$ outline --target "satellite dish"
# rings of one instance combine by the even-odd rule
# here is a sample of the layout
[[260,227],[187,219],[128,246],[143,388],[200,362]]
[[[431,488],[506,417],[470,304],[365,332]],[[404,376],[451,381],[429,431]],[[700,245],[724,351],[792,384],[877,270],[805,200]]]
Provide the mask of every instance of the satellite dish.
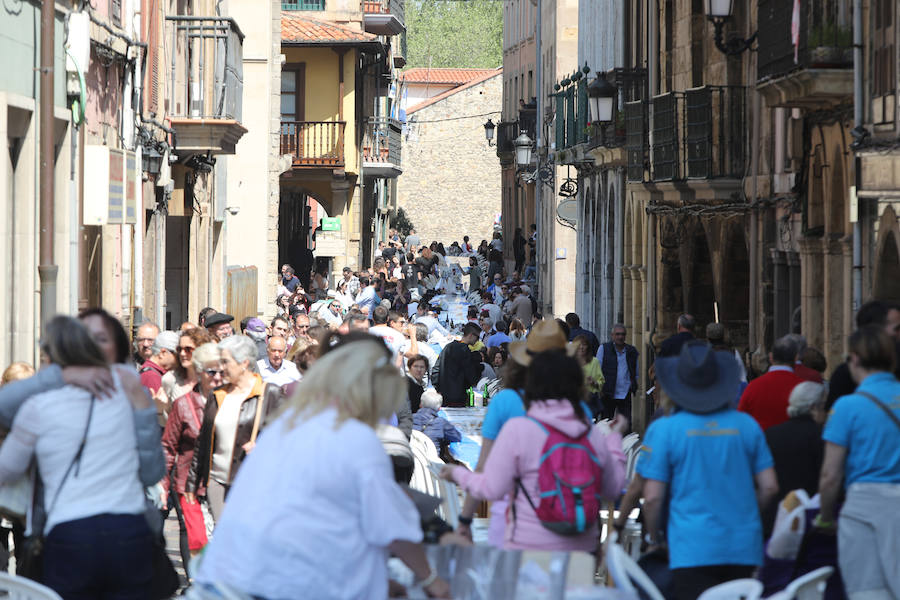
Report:
[[562,220],[574,224],[577,222],[577,216],[578,212],[577,201],[573,199],[567,199],[560,202],[557,207],[557,215]]

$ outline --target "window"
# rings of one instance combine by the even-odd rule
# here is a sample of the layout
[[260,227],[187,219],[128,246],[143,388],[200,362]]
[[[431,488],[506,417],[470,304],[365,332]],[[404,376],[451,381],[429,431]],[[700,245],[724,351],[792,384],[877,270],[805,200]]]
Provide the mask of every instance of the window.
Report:
[[282,70],[281,85],[281,121],[300,121],[304,120],[305,72],[305,64],[299,64],[297,65],[287,66]]
[[113,24],[117,26],[121,26],[122,0],[109,0],[109,15],[111,20]]
[[325,11],[325,0],[282,0],[282,10],[297,11]]
[[875,125],[893,123],[895,119],[896,89],[895,56],[894,36],[895,28],[894,24],[893,3],[897,0],[874,0],[872,6],[873,23],[872,56],[872,120]]

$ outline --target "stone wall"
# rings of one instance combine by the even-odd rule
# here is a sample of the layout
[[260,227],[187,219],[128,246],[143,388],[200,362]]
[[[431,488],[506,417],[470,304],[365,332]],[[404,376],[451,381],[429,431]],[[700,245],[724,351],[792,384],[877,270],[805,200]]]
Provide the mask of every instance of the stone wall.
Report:
[[499,69],[495,76],[460,90],[409,115],[408,135],[404,136],[402,162],[403,173],[398,180],[398,206],[402,207],[425,244],[437,239],[447,246],[454,241],[460,241],[468,234],[475,245],[492,235],[494,219],[501,212],[501,175],[495,147],[489,147],[485,139],[483,124],[490,118],[498,121],[502,91],[502,73]]

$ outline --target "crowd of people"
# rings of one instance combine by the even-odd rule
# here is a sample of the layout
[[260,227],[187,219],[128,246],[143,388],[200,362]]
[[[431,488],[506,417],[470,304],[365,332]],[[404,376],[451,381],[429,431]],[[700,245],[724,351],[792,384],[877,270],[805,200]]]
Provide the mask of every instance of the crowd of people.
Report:
[[[606,342],[582,325],[577,313],[545,319],[536,309],[530,278],[494,265],[503,243],[499,233],[480,251],[469,242],[423,246],[413,230],[404,240],[392,235],[369,270],[345,270],[335,283],[323,272],[311,274],[308,294],[289,264],[282,268],[277,314],[266,323],[257,316],[240,320],[210,307],[172,331],[142,322],[130,338],[118,319],[98,308],[48,322],[41,340],[41,369],[15,362],[2,373],[0,423],[10,430],[0,447],[0,491],[35,481],[35,501],[13,508],[10,494],[0,493],[0,508],[11,527],[17,572],[46,583],[64,598],[165,598],[178,587],[161,535],[163,518],[178,520],[180,552],[196,598],[382,598],[405,593],[386,568],[391,555],[404,563],[428,597],[450,597],[450,587],[428,563],[424,543],[471,545],[473,522],[483,501],[490,501],[488,543],[498,548],[594,552],[602,561],[600,503],[619,503],[614,530],[624,532],[633,508],[640,507],[644,563],[664,565],[660,587],[666,598],[694,599],[710,587],[736,578],[759,577],[772,594],[792,578],[823,565],[837,567],[828,587],[829,598],[900,598],[897,501],[900,496],[900,414],[897,349],[900,344],[900,306],[874,300],[859,310],[847,361],[829,371],[822,354],[795,333],[776,340],[768,352],[745,361],[720,323],[708,323],[700,333],[692,315],[680,315],[675,334],[663,342],[648,372],[652,385],[647,402],[635,402],[642,365],[622,323],[612,327]],[[465,495],[455,530],[410,486],[415,470],[411,439],[420,435],[448,463],[440,473]],[[444,409],[472,406],[475,395],[485,407],[478,460],[472,470],[455,461],[448,447],[465,438]],[[652,413],[630,482],[622,437],[631,430],[632,405]],[[467,288],[459,292],[444,270],[451,256],[468,257]],[[453,322],[444,295],[466,298],[465,320]],[[807,511],[805,531],[783,525],[797,506]],[[795,550],[783,552],[786,537]]]

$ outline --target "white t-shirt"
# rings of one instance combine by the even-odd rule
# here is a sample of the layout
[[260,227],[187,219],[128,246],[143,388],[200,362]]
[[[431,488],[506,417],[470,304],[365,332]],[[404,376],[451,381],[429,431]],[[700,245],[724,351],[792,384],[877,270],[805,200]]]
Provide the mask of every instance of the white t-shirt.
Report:
[[352,419],[335,428],[337,412],[330,408],[304,421],[298,416],[293,429],[285,427],[293,412],[287,412],[263,431],[256,446],[244,462],[231,489],[226,506],[195,578],[199,582],[228,584],[245,593],[273,600],[304,598],[355,599],[387,598],[387,545],[396,540],[419,542],[422,538],[419,517],[413,503],[394,481],[392,466],[372,428]]
[[218,482],[223,484],[228,483],[234,451],[234,444],[239,418],[241,406],[246,397],[245,393],[237,389],[225,396],[217,411],[214,423],[215,433],[211,468],[209,477]]
[[[55,525],[106,513],[123,514],[143,514],[145,506],[143,489],[138,478],[139,461],[132,405],[122,390],[118,376],[114,375],[116,389],[113,396],[95,400],[89,428],[79,464],[73,468],[63,483],[64,474],[71,464],[85,435],[91,400],[89,392],[70,385],[33,396],[24,403],[16,415],[11,432],[0,451],[0,475],[5,481],[8,468],[14,470],[29,462],[32,456],[36,457],[45,488],[45,505],[49,511],[44,533],[49,533]],[[55,506],[50,506],[59,489]]]

